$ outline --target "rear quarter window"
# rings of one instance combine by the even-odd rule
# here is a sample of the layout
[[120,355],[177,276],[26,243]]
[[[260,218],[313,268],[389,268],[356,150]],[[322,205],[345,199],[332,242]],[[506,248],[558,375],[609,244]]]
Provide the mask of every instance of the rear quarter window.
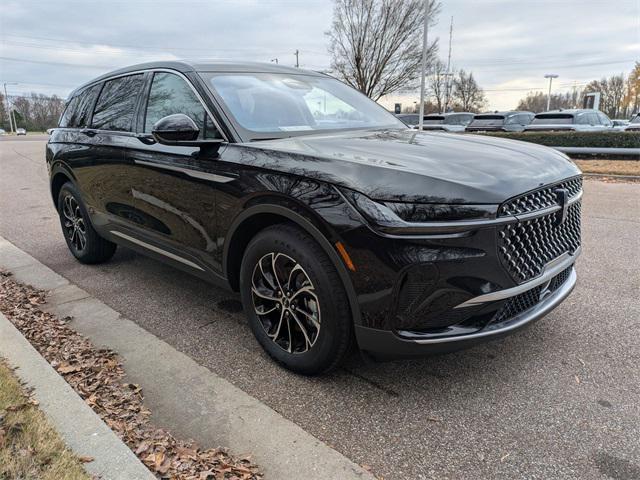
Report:
[[121,131],[131,131],[136,106],[143,83],[143,74],[138,74],[117,78],[112,80],[106,81],[98,99],[93,116],[92,123],[93,128],[104,130]]
[[73,98],[69,103],[62,117],[61,118],[59,126],[66,128],[83,128],[89,125],[91,117],[91,111],[101,88],[101,84],[95,85],[85,90]]
[[59,122],[59,127],[64,128],[70,127],[71,119],[74,115],[76,110],[79,99],[80,97],[76,96],[69,100]]

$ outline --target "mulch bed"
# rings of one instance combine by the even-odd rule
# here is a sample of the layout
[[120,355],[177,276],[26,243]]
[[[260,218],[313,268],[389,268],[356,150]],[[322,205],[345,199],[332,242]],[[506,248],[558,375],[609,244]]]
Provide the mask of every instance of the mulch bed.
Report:
[[144,406],[142,392],[139,385],[124,382],[125,373],[122,364],[115,351],[96,348],[88,339],[76,332],[68,326],[69,317],[62,319],[41,310],[39,306],[46,302],[46,292],[15,282],[9,272],[0,271],[0,309],[38,351],[158,478],[187,480],[260,479],[262,475],[257,466],[250,461],[249,457],[234,458],[221,448],[202,449],[193,442],[177,439],[168,431],[154,426],[150,421],[151,412]]

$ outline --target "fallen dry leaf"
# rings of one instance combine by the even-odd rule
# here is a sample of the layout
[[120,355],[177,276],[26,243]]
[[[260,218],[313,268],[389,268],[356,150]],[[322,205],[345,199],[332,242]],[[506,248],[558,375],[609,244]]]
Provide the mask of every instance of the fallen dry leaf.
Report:
[[[0,309],[36,349],[63,377],[78,394],[157,476],[174,480],[255,480],[263,478],[256,464],[251,463],[248,456],[234,458],[222,449],[201,449],[192,442],[178,439],[166,430],[155,427],[150,421],[151,411],[143,405],[143,393],[140,385],[124,382],[125,373],[121,362],[116,353],[110,350],[96,347],[87,339],[70,328],[68,324],[70,317],[62,319],[41,310],[39,306],[46,302],[45,292],[13,281],[9,272],[0,271]],[[9,408],[25,408],[38,404],[32,400]],[[81,461],[87,462],[94,461],[91,457],[80,457]],[[31,455],[26,450],[17,454]],[[5,434],[0,431],[0,443]]]

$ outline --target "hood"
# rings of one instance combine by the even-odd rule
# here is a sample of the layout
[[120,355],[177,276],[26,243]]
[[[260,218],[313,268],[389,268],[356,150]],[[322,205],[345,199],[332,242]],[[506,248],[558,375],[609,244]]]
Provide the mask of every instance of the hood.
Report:
[[356,190],[376,200],[435,203],[497,204],[518,194],[579,174],[579,169],[563,154],[549,148],[529,143],[477,135],[455,135],[405,129],[380,131],[354,131],[336,134],[306,135],[283,139],[256,142],[242,146],[264,151],[267,155],[252,155],[242,160],[259,166],[317,179]]

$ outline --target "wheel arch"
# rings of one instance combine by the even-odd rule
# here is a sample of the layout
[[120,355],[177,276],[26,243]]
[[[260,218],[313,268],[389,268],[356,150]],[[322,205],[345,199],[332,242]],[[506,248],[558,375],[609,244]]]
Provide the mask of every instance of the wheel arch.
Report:
[[58,199],[59,193],[64,183],[69,182],[75,183],[74,176],[67,169],[63,167],[58,165],[53,167],[52,172],[50,183],[50,188],[53,202],[56,210],[58,206]]
[[234,291],[239,291],[239,275],[240,267],[244,253],[249,242],[257,233],[269,226],[279,223],[292,223],[308,233],[321,247],[331,260],[337,271],[347,294],[353,318],[356,324],[360,324],[360,311],[354,287],[346,267],[326,235],[310,220],[301,214],[282,205],[268,204],[260,204],[248,208],[236,217],[228,231],[223,252],[223,263],[224,275]]

